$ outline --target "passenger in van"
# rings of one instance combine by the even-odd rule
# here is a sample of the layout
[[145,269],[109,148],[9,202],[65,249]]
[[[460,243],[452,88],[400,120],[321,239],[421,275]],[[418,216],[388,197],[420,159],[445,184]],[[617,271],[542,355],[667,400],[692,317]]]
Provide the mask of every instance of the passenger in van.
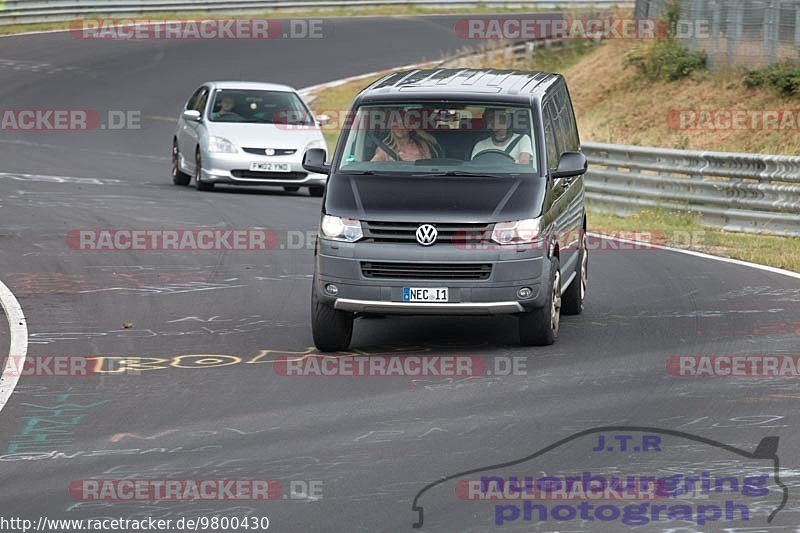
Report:
[[472,153],[472,160],[482,152],[493,151],[501,151],[512,157],[517,164],[529,165],[533,157],[533,146],[529,135],[515,133],[511,130],[512,116],[508,111],[496,108],[487,108],[484,113],[485,125],[491,132],[490,136],[476,143]]
[[435,158],[441,154],[441,148],[433,135],[418,128],[404,111],[398,110],[392,110],[389,116],[390,131],[382,141],[378,141],[378,147],[371,161],[414,161]]

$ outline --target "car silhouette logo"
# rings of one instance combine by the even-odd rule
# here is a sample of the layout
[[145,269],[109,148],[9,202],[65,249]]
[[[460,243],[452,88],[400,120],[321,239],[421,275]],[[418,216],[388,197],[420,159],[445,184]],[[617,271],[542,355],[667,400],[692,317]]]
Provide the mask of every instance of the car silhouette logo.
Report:
[[425,246],[429,246],[435,243],[438,235],[438,231],[433,225],[427,224],[422,224],[416,231],[416,238],[419,244]]
[[265,148],[265,155],[270,156],[274,155],[275,154],[275,150],[271,148],[267,148],[266,150]]
[[[518,521],[536,521],[518,512],[512,518],[511,507],[532,501],[557,506],[572,497],[551,489],[542,489],[539,481],[531,482],[534,476],[519,477],[520,473],[533,472],[542,474],[542,479],[557,480],[560,473],[549,469],[547,465],[562,464],[564,459],[560,456],[554,464],[552,456],[560,450],[566,450],[588,437],[592,447],[597,441],[597,447],[591,448],[591,452],[602,452],[600,456],[622,450],[608,435],[628,439],[633,443],[637,439],[653,439],[658,442],[659,452],[654,465],[657,471],[666,457],[677,458],[699,448],[701,457],[708,455],[710,450],[718,450],[723,456],[703,467],[703,477],[710,479],[707,491],[692,483],[681,488],[682,467],[692,470],[697,463],[690,458],[672,464],[666,468],[669,477],[660,477],[653,482],[654,494],[670,507],[671,498],[681,498],[681,494],[686,495],[679,505],[708,498],[720,491],[716,487],[712,489],[711,484],[717,485],[719,479],[731,479],[731,466],[742,475],[743,482],[736,487],[742,487],[741,494],[745,508],[752,505],[759,518],[752,516],[753,520],[765,519],[766,523],[772,523],[781,510],[785,508],[789,500],[789,486],[780,480],[780,460],[778,456],[779,436],[764,436],[753,450],[738,448],[712,439],[675,430],[643,426],[600,426],[577,432],[530,452],[515,461],[503,456],[502,462],[487,467],[476,467],[443,477],[429,483],[416,493],[411,506],[415,521],[411,523],[414,529],[422,528],[426,514],[423,499],[436,510],[437,506],[434,488],[444,487],[449,483],[456,496],[465,501],[479,501],[483,494],[484,500],[495,505],[494,514],[496,518],[499,508],[503,514],[499,523],[495,517],[496,526]],[[749,514],[742,514],[739,521],[731,514],[723,516],[718,512],[713,520],[722,519],[730,523],[752,520]],[[635,486],[632,498],[645,504],[654,496],[641,497],[646,493],[638,492],[643,485]],[[607,493],[605,497],[612,508],[614,497],[624,506],[623,496]],[[644,443],[641,449],[638,445],[627,449],[627,453],[643,452],[648,447]],[[492,495],[492,484],[510,492]],[[612,470],[618,475],[616,487],[623,475],[622,469],[615,465]],[[590,468],[585,465],[580,468],[584,476],[591,476]],[[747,499],[771,495],[771,501]],[[643,462],[639,461],[632,472],[640,472]],[[641,480],[655,480],[655,477],[642,476],[636,479]],[[586,493],[581,493],[575,500],[586,500]],[[760,484],[758,495],[749,491]],[[728,491],[722,498],[728,498],[735,491]],[[649,523],[654,524],[662,518],[656,517]],[[474,481],[479,481],[478,490],[474,488]],[[511,477],[505,477],[503,471],[511,473]],[[600,460],[600,464],[607,465],[605,458]],[[711,502],[699,501],[703,505]],[[474,521],[475,514],[469,517]],[[624,499],[629,500],[630,493]],[[586,461],[586,454],[581,456]],[[524,480],[524,487],[519,483]]]

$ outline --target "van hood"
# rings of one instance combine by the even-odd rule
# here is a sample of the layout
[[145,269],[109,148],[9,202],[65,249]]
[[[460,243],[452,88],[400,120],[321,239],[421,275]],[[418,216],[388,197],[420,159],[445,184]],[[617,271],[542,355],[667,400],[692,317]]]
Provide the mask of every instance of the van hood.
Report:
[[325,212],[333,215],[371,221],[416,222],[462,222],[489,223],[534,218],[540,215],[546,189],[546,179],[538,177],[454,177],[352,176],[340,174],[329,180],[325,204]]

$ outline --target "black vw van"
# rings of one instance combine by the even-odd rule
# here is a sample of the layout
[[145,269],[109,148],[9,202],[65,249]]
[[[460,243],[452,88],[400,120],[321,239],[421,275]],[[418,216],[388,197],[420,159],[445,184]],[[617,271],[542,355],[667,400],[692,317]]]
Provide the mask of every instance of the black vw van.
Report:
[[537,72],[461,69],[397,71],[373,83],[357,95],[330,165],[323,149],[310,149],[303,162],[307,171],[329,174],[316,246],[312,298],[312,323],[314,343],[322,351],[347,350],[351,340],[354,319],[365,315],[481,315],[512,314],[518,317],[520,342],[524,345],[551,345],[557,337],[561,314],[580,314],[586,292],[588,260],[583,176],[587,168],[565,79],[561,75]]

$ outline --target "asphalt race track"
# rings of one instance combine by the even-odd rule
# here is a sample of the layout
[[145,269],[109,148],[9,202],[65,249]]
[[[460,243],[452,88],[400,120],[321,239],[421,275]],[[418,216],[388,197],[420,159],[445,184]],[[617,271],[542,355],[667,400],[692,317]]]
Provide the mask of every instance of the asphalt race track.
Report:
[[[793,378],[679,378],[666,372],[669,356],[797,354],[800,331],[800,285],[795,277],[656,249],[598,250],[591,255],[590,284],[584,315],[564,318],[558,342],[549,348],[519,348],[514,318],[387,318],[356,321],[353,351],[365,354],[472,356],[489,370],[471,377],[287,377],[277,372],[274,361],[285,355],[313,354],[310,324],[311,243],[298,240],[318,225],[320,200],[306,194],[264,189],[226,189],[211,194],[171,185],[169,151],[175,116],[195,87],[208,79],[250,79],[286,83],[299,88],[379,69],[438,58],[463,46],[449,17],[325,20],[322,40],[85,42],[63,32],[0,39],[0,107],[15,109],[80,109],[141,111],[141,129],[85,132],[0,132],[0,279],[12,290],[24,310],[29,331],[28,356],[98,356],[103,371],[80,377],[23,376],[0,416],[0,515],[30,518],[266,516],[275,531],[407,531],[418,518],[411,505],[420,489],[444,477],[522,458],[558,440],[598,426],[637,426],[680,431],[752,452],[763,437],[779,436],[780,478],[789,498],[771,523],[754,515],[750,531],[792,531],[800,522],[798,467],[800,460],[800,392]],[[71,230],[101,228],[270,228],[281,244],[268,252],[90,252],[71,249],[65,237]],[[283,491],[272,501],[82,501],[69,492],[72,484],[87,479],[278,479]],[[737,458],[718,449],[686,441],[678,453],[591,455],[585,446],[566,445],[526,472],[537,475],[560,468],[582,473],[607,462],[652,473],[738,467]],[[434,487],[419,499],[425,507],[424,531],[493,531],[494,510]],[[500,528],[524,531],[619,531],[625,527],[593,521],[536,524],[519,520]],[[638,528],[650,531],[719,531],[724,523],[675,522]],[[0,345],[6,354],[10,335],[3,319]],[[510,361],[523,366],[511,375],[499,375]],[[781,501],[779,488],[762,499]],[[114,373],[121,365],[139,371]]]

